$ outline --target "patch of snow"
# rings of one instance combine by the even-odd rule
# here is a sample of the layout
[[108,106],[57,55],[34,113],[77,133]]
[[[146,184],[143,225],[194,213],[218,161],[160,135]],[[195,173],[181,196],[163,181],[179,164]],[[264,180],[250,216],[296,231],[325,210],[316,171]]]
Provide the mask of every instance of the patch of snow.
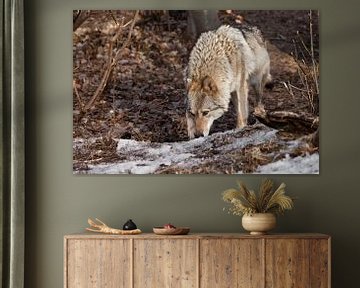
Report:
[[93,165],[89,165],[90,170],[86,173],[93,174],[151,174],[155,172],[158,168],[169,166],[174,163],[178,163],[179,165],[192,156],[192,154],[171,154],[168,156],[161,155],[158,159],[150,160],[136,160],[117,163],[101,164]]
[[[126,156],[126,160],[118,163],[107,163],[92,165],[88,165],[89,169],[86,173],[91,174],[149,174],[154,173],[157,169],[166,167],[171,165],[176,164],[180,167],[187,167],[195,165],[201,161],[201,159],[194,158],[197,149],[202,148],[211,148],[211,143],[209,140],[210,137],[203,137],[188,141],[169,143],[156,143],[122,139],[118,140],[117,150],[119,155]],[[85,142],[78,139],[74,142],[73,147],[80,145],[84,145]]]
[[256,170],[255,174],[319,174],[319,153],[313,153],[315,154],[304,156],[305,157],[299,156],[291,159],[288,154],[285,158],[269,164],[261,166]]
[[154,172],[158,167],[157,163],[155,162],[137,161],[128,161],[130,162],[118,163],[103,164],[93,165],[89,165],[90,170],[89,173],[92,174],[149,174],[154,173]]
[[[149,174],[153,173],[160,168],[169,166],[175,163],[184,168],[188,162],[187,160],[195,155],[191,152],[192,148],[196,147],[205,141],[199,138],[191,141],[172,143],[155,143],[123,139],[119,139],[117,147],[117,150],[120,155],[128,157],[125,161],[117,163],[109,163],[93,165],[88,165],[90,170],[85,173],[91,174]],[[197,161],[191,161],[194,163]]]

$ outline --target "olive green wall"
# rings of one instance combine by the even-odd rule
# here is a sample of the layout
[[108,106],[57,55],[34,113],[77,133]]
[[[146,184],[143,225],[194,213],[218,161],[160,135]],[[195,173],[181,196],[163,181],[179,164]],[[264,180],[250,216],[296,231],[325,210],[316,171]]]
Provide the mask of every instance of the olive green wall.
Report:
[[220,199],[220,192],[235,184],[235,179],[240,178],[253,187],[259,183],[262,176],[72,176],[72,9],[85,8],[103,9],[116,8],[174,8],[303,9],[320,9],[321,23],[321,171],[319,176],[281,176],[271,177],[279,184],[281,180],[287,184],[288,192],[299,197],[295,210],[280,218],[278,232],[323,232],[333,236],[333,287],[357,287],[360,252],[360,234],[359,211],[360,195],[359,180],[360,176],[359,95],[359,73],[360,23],[357,17],[360,6],[356,1],[279,1],[192,1],[139,1],[37,0],[25,1],[26,65],[27,139],[26,202],[26,287],[41,288],[63,288],[63,235],[82,231],[89,216],[99,218],[114,226],[120,226],[130,217],[146,232],[153,226],[168,222],[178,225],[190,225],[194,232],[240,232],[240,218],[229,215],[222,210],[224,205]]

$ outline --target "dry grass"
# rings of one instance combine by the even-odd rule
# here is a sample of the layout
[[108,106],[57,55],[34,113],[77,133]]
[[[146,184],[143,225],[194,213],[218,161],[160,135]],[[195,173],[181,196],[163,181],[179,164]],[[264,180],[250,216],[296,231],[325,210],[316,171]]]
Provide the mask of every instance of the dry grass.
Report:
[[314,44],[313,37],[314,39],[313,24],[313,16],[312,18],[313,11],[310,10],[308,16],[309,14],[309,24],[310,42],[310,46],[306,45],[299,33],[298,32],[297,39],[293,39],[294,46],[294,50],[293,57],[297,65],[297,73],[299,77],[300,81],[300,85],[294,85],[289,81],[283,83],[286,89],[291,96],[294,97],[294,90],[296,90],[306,99],[312,113],[318,115],[319,111],[319,63],[316,59],[314,51]]
[[250,215],[256,213],[266,213],[283,214],[287,210],[291,210],[294,204],[293,199],[285,194],[285,188],[286,186],[283,182],[274,192],[273,187],[273,181],[269,179],[264,179],[261,184],[258,193],[248,189],[244,183],[238,180],[238,189],[231,188],[223,192],[222,196],[224,201],[231,204],[229,212],[235,215]]

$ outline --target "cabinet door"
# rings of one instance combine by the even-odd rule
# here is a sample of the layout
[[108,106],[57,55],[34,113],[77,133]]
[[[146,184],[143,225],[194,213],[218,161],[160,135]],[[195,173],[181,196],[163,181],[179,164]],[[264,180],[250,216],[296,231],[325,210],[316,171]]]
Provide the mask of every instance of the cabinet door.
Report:
[[330,240],[326,239],[312,239],[310,242],[310,288],[326,288],[330,287],[330,281],[331,283],[330,274],[331,269],[330,264]]
[[266,239],[266,287],[286,288],[290,287],[295,288],[300,288],[309,287],[309,272],[310,268],[309,255],[309,240],[305,239]]
[[134,241],[134,288],[183,288],[188,288],[197,287],[197,240],[191,239],[140,239]]
[[263,243],[261,239],[204,239],[200,241],[200,287],[206,288],[210,287],[215,288],[256,288],[263,287],[264,283]]
[[278,288],[297,287],[301,288],[305,287],[314,288],[322,288],[329,287],[329,254],[328,239],[323,239],[266,239],[266,287],[274,287]]
[[127,288],[131,287],[131,253],[130,240],[86,239],[68,239],[66,253],[67,265],[65,281],[65,288]]

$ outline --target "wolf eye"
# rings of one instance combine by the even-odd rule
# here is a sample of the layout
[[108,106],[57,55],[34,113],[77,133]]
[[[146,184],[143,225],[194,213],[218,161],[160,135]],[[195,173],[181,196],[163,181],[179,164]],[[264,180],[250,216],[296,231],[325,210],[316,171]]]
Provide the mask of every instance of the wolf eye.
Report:
[[202,112],[203,117],[204,116],[207,116],[208,115],[210,111],[206,111],[208,110]]

